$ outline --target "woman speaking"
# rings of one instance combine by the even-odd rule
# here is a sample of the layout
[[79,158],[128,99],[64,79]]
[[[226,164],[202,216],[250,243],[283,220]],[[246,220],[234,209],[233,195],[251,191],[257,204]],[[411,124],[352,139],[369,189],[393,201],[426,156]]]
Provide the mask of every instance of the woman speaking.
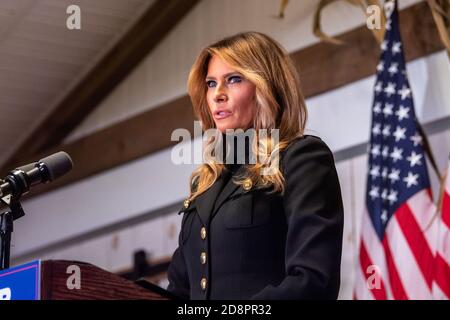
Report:
[[[320,138],[304,134],[307,113],[296,69],[286,50],[269,36],[256,32],[245,32],[226,38],[203,49],[192,67],[188,81],[188,90],[196,116],[201,120],[203,131],[214,129],[219,133],[208,140],[204,153],[205,162],[192,173],[190,183],[190,195],[184,202],[180,212],[183,216],[178,247],[175,251],[168,271],[169,291],[185,299],[336,299],[339,291],[343,224],[343,208],[339,183],[331,151]],[[243,157],[235,142],[241,135],[232,132],[245,132],[249,130],[256,132],[252,139],[245,140]],[[222,142],[222,156],[218,151],[213,158],[205,153],[216,148]],[[277,132],[277,140],[270,135],[259,135],[258,131]]]

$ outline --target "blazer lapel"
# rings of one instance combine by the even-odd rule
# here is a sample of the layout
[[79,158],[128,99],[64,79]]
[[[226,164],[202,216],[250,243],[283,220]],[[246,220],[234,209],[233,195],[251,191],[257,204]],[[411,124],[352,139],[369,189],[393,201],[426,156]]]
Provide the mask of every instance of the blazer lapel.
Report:
[[[216,199],[214,207],[213,206],[212,210],[211,220],[223,204],[224,203],[232,197],[245,193],[252,192],[256,191],[254,190],[256,189],[246,190],[244,189],[242,185],[238,185],[234,183],[233,182],[231,177],[223,188],[219,195]],[[267,187],[257,189],[262,191],[270,189]]]
[[228,174],[224,171],[221,176],[217,179],[211,187],[195,199],[197,211],[199,215],[200,219],[205,226],[209,226],[209,219],[215,202],[223,186],[225,180],[224,178],[224,174]]
[[225,186],[215,202],[215,206],[214,206],[211,218],[216,214],[224,202],[226,202],[235,192],[235,191],[240,189],[243,190],[243,188],[239,185],[235,184],[232,180],[233,179],[229,179],[227,184]]
[[[212,186],[195,200],[198,213],[202,222],[206,226],[208,226],[210,220],[218,211],[224,202],[226,202],[231,196],[242,193],[246,192],[243,187],[234,183],[232,178],[227,179],[231,173],[228,171],[223,171],[222,174]],[[225,184],[226,179],[229,181]]]

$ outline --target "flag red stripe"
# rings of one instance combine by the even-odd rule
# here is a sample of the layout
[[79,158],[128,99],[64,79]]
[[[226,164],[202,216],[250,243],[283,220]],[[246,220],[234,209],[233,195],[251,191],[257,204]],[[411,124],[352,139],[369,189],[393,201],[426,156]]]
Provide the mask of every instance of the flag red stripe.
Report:
[[392,295],[395,300],[408,300],[408,297],[404,288],[401,282],[397,269],[393,260],[393,257],[388,244],[387,235],[385,234],[382,244],[385,252],[386,260],[387,265],[389,274],[389,279],[391,287]]
[[407,204],[403,204],[395,213],[398,223],[399,224],[418,265],[431,291],[433,278],[433,269],[434,255],[420,227],[414,217],[412,212]]
[[446,262],[440,255],[441,254],[437,254],[436,257],[436,269],[435,280],[441,290],[442,291],[446,294],[447,298],[449,298],[450,300],[450,267]]
[[[373,264],[369,256],[365,246],[364,241],[361,241],[359,259],[360,257],[360,265],[363,273],[366,280],[366,282],[371,275],[367,274],[366,270],[368,270],[368,267],[373,265]],[[386,300],[387,298],[385,286],[383,280],[384,279],[380,279],[380,288],[368,288],[371,292],[377,301],[378,300]]]

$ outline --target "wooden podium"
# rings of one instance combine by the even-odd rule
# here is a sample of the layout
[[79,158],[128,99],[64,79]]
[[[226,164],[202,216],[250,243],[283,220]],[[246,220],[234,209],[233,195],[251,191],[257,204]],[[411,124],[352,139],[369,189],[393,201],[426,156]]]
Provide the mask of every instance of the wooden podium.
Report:
[[[117,275],[85,262],[57,260],[45,260],[41,262],[41,271],[40,294],[41,300],[144,300],[167,300],[176,299],[171,293],[155,285],[148,282],[139,282],[140,284],[127,280]],[[68,280],[72,273],[67,271],[73,269],[73,266],[78,269],[80,278],[80,288],[75,288],[69,289]]]

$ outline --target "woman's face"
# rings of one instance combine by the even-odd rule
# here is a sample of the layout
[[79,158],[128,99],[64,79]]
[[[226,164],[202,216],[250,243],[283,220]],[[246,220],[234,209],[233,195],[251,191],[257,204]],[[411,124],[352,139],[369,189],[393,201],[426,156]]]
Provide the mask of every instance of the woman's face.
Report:
[[240,129],[247,130],[252,124],[256,111],[255,95],[256,89],[255,85],[245,78],[240,73],[233,69],[224,61],[213,55],[209,62],[206,80],[207,86],[207,98],[208,106],[217,128],[223,133],[228,129]]

